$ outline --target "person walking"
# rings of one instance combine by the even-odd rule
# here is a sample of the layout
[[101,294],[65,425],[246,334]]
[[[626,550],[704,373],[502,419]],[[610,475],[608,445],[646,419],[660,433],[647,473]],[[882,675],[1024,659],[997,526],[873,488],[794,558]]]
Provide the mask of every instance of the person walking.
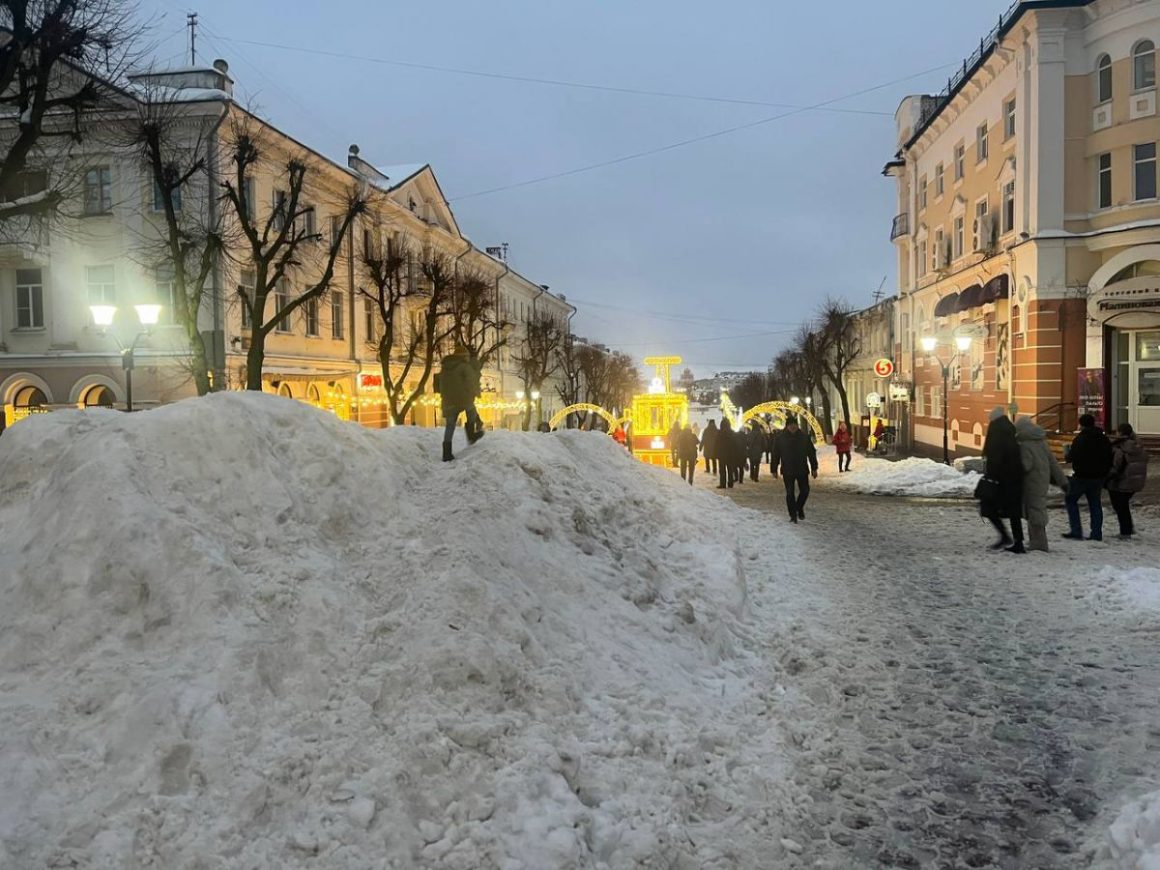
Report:
[[733,434],[731,426],[727,419],[723,419],[718,430],[716,451],[717,455],[716,463],[719,474],[719,489],[733,488],[735,482],[734,477],[734,468],[731,457]]
[[626,447],[627,436],[625,431],[623,425],[618,424],[612,434],[613,440],[622,447]]
[[668,439],[672,466],[677,468],[678,462],[678,443],[682,429],[679,421],[674,421],[668,433]]
[[765,434],[757,421],[752,421],[747,438],[747,451],[748,455],[750,479],[754,482],[759,481],[759,472],[766,445]]
[[1026,549],[1047,552],[1049,548],[1046,534],[1047,514],[1047,495],[1050,485],[1055,484],[1066,494],[1068,486],[1067,476],[1047,446],[1045,430],[1027,416],[1022,416],[1015,425],[1024,475],[1022,490],[1023,513],[1028,525]]
[[475,399],[480,393],[482,367],[478,359],[469,353],[466,347],[460,342],[456,342],[453,353],[442,360],[438,386],[441,397],[441,408],[445,421],[442,458],[444,462],[453,461],[452,442],[459,414],[466,414],[465,430],[469,443],[473,444],[484,436],[482,422],[475,407]]
[[850,467],[852,444],[852,437],[845,421],[840,421],[837,430],[833,435],[832,442],[835,448],[838,460],[838,468],[839,472],[848,471]]
[[1117,429],[1117,438],[1112,441],[1113,460],[1107,486],[1110,500],[1119,522],[1119,536],[1121,540],[1130,540],[1135,531],[1130,506],[1132,496],[1144,488],[1147,476],[1148,454],[1137,441],[1132,425],[1124,422]]
[[[985,461],[985,480],[991,483],[988,492],[980,498],[980,513],[992,523],[1001,536],[991,547],[992,551],[1006,549],[1009,553],[1024,554],[1025,550],[1021,519],[1022,511],[1023,464],[1015,427],[1001,406],[992,410],[983,449]],[[1011,533],[1007,532],[1003,519],[1010,519]]]
[[1084,538],[1078,503],[1081,497],[1085,497],[1089,507],[1091,530],[1089,540],[1102,541],[1103,512],[1102,507],[1102,491],[1112,467],[1113,455],[1112,444],[1103,431],[1095,425],[1095,418],[1090,414],[1084,414],[1079,418],[1080,430],[1070,447],[1067,457],[1073,471],[1065,501],[1070,528],[1062,537],[1079,541]]
[[748,446],[747,435],[744,429],[740,428],[733,433],[731,458],[734,466],[734,476],[738,485],[744,484],[745,473],[748,455]]
[[692,485],[697,462],[698,446],[697,437],[687,424],[677,435],[678,459],[682,478]]
[[804,508],[810,492],[810,476],[816,479],[818,475],[818,461],[815,447],[812,440],[798,428],[796,417],[788,417],[785,428],[775,437],[771,461],[771,473],[776,480],[780,471],[785,487],[787,508],[791,522],[796,523],[805,519]]
[[719,435],[715,420],[710,419],[701,437],[701,448],[705,461],[705,473],[715,474],[718,472],[717,454],[718,449]]

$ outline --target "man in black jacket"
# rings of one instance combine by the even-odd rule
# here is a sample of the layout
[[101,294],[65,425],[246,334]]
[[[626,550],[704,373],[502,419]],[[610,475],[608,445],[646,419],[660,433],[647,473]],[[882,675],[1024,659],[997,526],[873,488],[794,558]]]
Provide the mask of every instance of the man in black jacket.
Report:
[[1066,458],[1073,470],[1065,500],[1070,527],[1064,538],[1082,540],[1083,534],[1078,502],[1081,497],[1086,497],[1090,511],[1091,531],[1089,540],[1101,541],[1103,517],[1102,502],[1102,490],[1113,463],[1113,449],[1111,443],[1102,430],[1095,426],[1095,418],[1090,414],[1084,414],[1079,418],[1080,430],[1070,447]]
[[805,518],[804,507],[810,492],[809,476],[817,479],[818,463],[815,447],[808,435],[799,429],[796,418],[788,417],[785,429],[774,438],[771,462],[771,474],[777,479],[780,466],[786,492],[786,502],[791,522],[796,523]]

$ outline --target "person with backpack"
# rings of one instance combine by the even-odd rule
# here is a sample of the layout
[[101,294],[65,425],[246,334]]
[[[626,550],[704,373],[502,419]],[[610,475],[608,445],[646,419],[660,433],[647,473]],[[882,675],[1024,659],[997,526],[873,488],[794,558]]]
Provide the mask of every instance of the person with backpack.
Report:
[[1102,492],[1113,464],[1113,446],[1102,430],[1095,425],[1095,417],[1090,414],[1084,414],[1079,417],[1080,430],[1067,452],[1067,461],[1071,464],[1073,471],[1065,501],[1070,528],[1063,538],[1082,541],[1084,537],[1078,503],[1081,497],[1086,498],[1089,508],[1091,531],[1088,540],[1102,541],[1103,512],[1102,507]]
[[1117,427],[1117,438],[1112,441],[1113,461],[1107,484],[1110,500],[1119,522],[1119,539],[1130,540],[1135,531],[1130,506],[1132,496],[1144,488],[1147,476],[1148,454],[1137,440],[1132,425],[1125,422]]
[[456,342],[453,353],[444,358],[435,385],[441,396],[441,408],[445,421],[442,458],[444,462],[451,461],[455,458],[452,452],[452,441],[460,413],[466,414],[465,430],[469,443],[473,444],[483,437],[483,426],[475,406],[475,399],[480,393],[482,366],[477,357],[469,353],[467,347],[460,342]]
[[804,508],[810,492],[810,476],[816,479],[818,475],[818,461],[815,447],[811,438],[799,429],[796,417],[787,417],[786,426],[775,438],[771,462],[771,473],[776,480],[780,471],[784,482],[787,508],[791,522],[795,524],[805,519]]
[[852,444],[852,437],[845,421],[840,421],[837,430],[833,435],[832,442],[837,455],[839,472],[848,471],[850,467]]

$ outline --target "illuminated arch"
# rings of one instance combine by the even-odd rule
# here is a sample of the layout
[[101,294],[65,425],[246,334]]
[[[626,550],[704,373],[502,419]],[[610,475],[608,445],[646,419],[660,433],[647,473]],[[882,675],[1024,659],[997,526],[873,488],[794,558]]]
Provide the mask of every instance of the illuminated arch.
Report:
[[14,403],[18,392],[24,388],[30,386],[38,388],[46,397],[49,404],[54,404],[53,395],[50,387],[42,378],[29,372],[17,372],[5,380],[0,385],[0,402],[7,403]]
[[751,419],[764,414],[779,415],[783,418],[790,415],[794,416],[808,424],[813,432],[816,443],[825,443],[824,432],[816,419],[803,405],[778,401],[760,404],[744,411],[739,422],[743,426]]
[[104,387],[110,391],[116,402],[124,402],[124,397],[120,385],[106,376],[97,374],[85,375],[75,382],[70,392],[69,403],[75,405],[83,405],[85,397],[96,387]]
[[597,405],[586,403],[578,403],[566,407],[555,413],[549,420],[549,427],[554,430],[564,423],[569,415],[573,413],[586,412],[597,414],[609,423],[609,435],[613,432],[620,421],[605,409]]

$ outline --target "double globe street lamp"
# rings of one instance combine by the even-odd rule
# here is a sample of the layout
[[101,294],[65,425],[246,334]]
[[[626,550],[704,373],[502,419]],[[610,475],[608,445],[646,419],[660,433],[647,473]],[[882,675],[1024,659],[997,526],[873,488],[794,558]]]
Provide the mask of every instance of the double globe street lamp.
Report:
[[134,306],[139,322],[143,328],[126,348],[117,335],[108,330],[113,324],[117,308],[111,305],[90,305],[90,311],[94,323],[100,330],[102,334],[110,335],[121,350],[122,365],[126,380],[126,412],[133,412],[132,383],[132,374],[134,367],[134,355],[139,341],[152,334],[152,329],[159,321],[162,306],[155,304],[139,304]]
[[923,337],[920,342],[925,353],[933,357],[941,366],[943,382],[942,406],[943,414],[943,460],[945,465],[950,465],[949,445],[948,436],[949,430],[948,417],[949,395],[948,384],[950,367],[958,356],[969,351],[972,340],[970,335],[956,335],[953,343],[958,350],[945,361],[934,352],[940,343],[940,338],[932,336]]

